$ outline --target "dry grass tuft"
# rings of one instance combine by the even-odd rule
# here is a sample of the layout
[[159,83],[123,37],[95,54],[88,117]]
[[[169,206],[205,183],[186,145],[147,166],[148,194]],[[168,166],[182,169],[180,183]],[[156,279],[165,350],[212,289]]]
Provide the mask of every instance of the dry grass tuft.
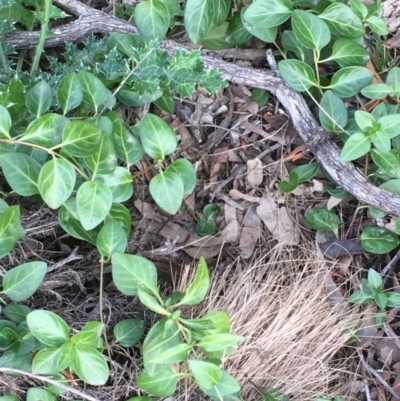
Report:
[[[242,384],[242,395],[245,400],[256,400],[259,396],[259,389],[275,388],[302,401],[314,401],[317,396],[331,398],[340,394],[343,400],[355,400],[348,394],[355,375],[351,372],[352,358],[344,355],[343,351],[349,338],[349,328],[354,328],[360,318],[358,311],[352,311],[346,302],[338,302],[337,291],[333,295],[332,288],[327,285],[327,276],[333,269],[340,270],[339,264],[329,264],[317,259],[315,249],[309,248],[278,247],[253,263],[244,272],[237,272],[237,266],[231,265],[223,273],[213,272],[212,287],[207,298],[196,310],[192,309],[188,312],[194,316],[202,316],[214,309],[223,310],[230,315],[232,323],[232,332],[246,336],[246,341],[241,344],[238,351],[224,360],[224,367]],[[190,281],[194,270],[187,268],[183,274],[178,287],[183,289]]]

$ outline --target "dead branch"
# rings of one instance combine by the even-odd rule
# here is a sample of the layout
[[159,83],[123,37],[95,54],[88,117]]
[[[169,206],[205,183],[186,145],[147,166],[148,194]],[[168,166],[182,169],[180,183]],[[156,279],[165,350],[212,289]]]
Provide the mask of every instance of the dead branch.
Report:
[[[286,84],[276,71],[247,68],[220,60],[203,54],[202,58],[206,68],[220,70],[226,79],[234,83],[264,89],[273,94],[286,109],[297,131],[305,143],[312,146],[312,151],[317,159],[336,182],[362,202],[373,206],[390,214],[400,215],[400,196],[379,188],[370,183],[363,174],[350,163],[343,163],[339,161],[340,148],[329,138],[329,133],[320,128],[301,95],[290,88]],[[92,33],[108,33],[115,32],[137,34],[137,29],[129,23],[100,11],[91,8],[75,0],[53,0],[53,3],[78,18],[74,21],[56,28],[52,31],[54,35],[46,40],[45,47],[54,47],[63,45],[67,42],[76,42]],[[36,47],[38,32],[13,32],[5,37],[4,41],[14,46],[18,49],[31,49]],[[184,47],[169,40],[163,40],[162,49],[172,53],[179,48]]]

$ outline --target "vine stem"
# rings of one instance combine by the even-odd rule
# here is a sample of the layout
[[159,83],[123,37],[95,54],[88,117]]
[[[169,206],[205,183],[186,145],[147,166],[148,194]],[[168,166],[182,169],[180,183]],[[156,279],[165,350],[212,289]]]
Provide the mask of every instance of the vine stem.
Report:
[[2,42],[0,40],[0,59],[3,66],[3,68],[6,73],[10,73],[11,71],[10,67],[7,60],[4,49]]
[[47,36],[48,32],[48,28],[50,17],[50,12],[52,5],[52,0],[45,0],[45,4],[44,15],[43,21],[41,21],[41,30],[36,51],[35,56],[32,67],[31,74],[33,76],[35,75],[38,68],[41,56],[44,48],[45,40]]

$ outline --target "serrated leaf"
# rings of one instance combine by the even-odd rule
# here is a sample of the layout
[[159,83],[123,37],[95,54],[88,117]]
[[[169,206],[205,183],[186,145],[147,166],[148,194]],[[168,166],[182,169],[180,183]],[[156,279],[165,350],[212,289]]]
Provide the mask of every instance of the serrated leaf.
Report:
[[91,181],[87,181],[81,185],[78,190],[76,200],[77,209],[80,221],[84,229],[89,230],[93,229],[99,225],[104,220],[111,208],[113,199],[111,189],[103,184]]
[[166,34],[169,27],[170,19],[170,15],[168,7],[161,1],[155,0],[147,0],[138,4],[135,8],[134,19],[135,23],[141,34],[146,38],[158,40],[162,40]]
[[38,184],[39,192],[43,199],[50,208],[57,209],[70,197],[74,188],[76,179],[76,174],[72,164],[66,160],[54,157],[54,158],[46,163],[42,168],[39,175]]
[[200,43],[204,38],[208,31],[211,26],[213,18],[213,12],[214,8],[213,3],[214,0],[187,0],[184,12],[184,20],[185,28],[191,42],[195,44]]
[[64,116],[71,110],[79,106],[83,100],[83,87],[81,81],[76,73],[72,72],[64,76],[60,82],[57,89],[57,99],[63,111]]
[[7,182],[16,193],[22,196],[28,196],[33,195],[39,192],[38,187],[38,181],[41,165],[31,157],[22,153],[8,153],[1,155],[0,164]]

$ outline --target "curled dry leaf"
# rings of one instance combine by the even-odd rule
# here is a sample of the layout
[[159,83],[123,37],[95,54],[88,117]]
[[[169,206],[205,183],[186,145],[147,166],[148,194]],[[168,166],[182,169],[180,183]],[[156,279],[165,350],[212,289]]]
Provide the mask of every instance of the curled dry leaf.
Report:
[[247,161],[247,179],[249,184],[252,188],[256,188],[262,183],[263,177],[263,171],[262,164],[261,160],[260,160],[256,158]]
[[260,198],[245,194],[241,193],[240,191],[236,189],[232,189],[229,193],[232,199],[237,200],[244,200],[253,203],[260,203]]

